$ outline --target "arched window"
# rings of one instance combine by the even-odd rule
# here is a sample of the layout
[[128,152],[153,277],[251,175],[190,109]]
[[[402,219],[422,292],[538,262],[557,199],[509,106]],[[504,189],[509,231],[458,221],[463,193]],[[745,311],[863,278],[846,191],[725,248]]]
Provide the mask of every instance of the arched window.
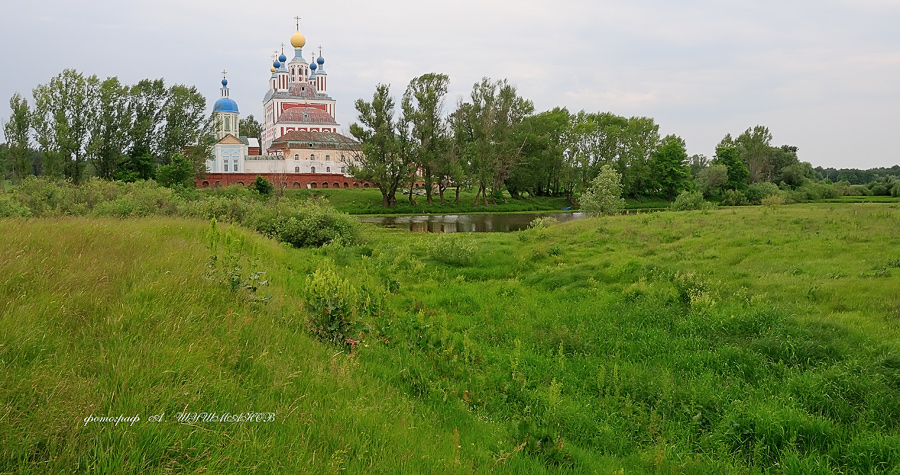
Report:
[[310,160],[314,160],[316,159],[315,154],[311,154],[310,156]]
[[328,184],[327,182],[323,182],[322,184],[322,188],[328,188]]
[[330,161],[330,155],[326,155],[325,158],[326,161]]
[[299,160],[299,154],[294,154],[294,160]]
[[330,173],[330,167],[326,167],[326,173]]
[[298,166],[296,167],[295,168],[295,173],[299,173],[300,171],[300,167]]
[[316,170],[314,166],[312,167],[311,168],[311,173],[316,173]]

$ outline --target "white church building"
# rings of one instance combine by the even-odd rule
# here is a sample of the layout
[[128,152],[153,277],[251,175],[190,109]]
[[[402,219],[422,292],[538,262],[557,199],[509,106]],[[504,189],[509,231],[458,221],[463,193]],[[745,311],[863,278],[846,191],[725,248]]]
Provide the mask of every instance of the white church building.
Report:
[[325,62],[320,48],[318,57],[307,62],[302,51],[307,39],[299,32],[299,23],[297,30],[289,40],[295,51],[293,58],[289,62],[283,51],[272,63],[268,88],[263,100],[263,118],[261,140],[239,135],[240,114],[238,106],[229,96],[228,80],[223,77],[220,97],[212,108],[216,127],[216,142],[213,155],[206,163],[208,177],[196,180],[198,186],[223,186],[233,184],[248,185],[257,175],[264,176],[278,186],[295,188],[348,187],[368,187],[369,183],[360,183],[349,176],[349,166],[361,154],[360,143],[339,133],[339,125],[334,118],[335,100],[328,95],[328,77],[324,66]]

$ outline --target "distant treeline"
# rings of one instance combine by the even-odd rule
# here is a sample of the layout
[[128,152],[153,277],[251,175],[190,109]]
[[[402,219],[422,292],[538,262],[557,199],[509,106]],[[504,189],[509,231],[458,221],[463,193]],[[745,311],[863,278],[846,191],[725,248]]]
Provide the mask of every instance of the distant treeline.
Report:
[[850,169],[844,168],[840,169],[816,167],[815,171],[818,177],[822,180],[829,180],[836,183],[843,181],[853,184],[865,184],[882,182],[892,178],[900,177],[900,165],[894,165],[893,167],[887,168],[882,167],[869,169]]

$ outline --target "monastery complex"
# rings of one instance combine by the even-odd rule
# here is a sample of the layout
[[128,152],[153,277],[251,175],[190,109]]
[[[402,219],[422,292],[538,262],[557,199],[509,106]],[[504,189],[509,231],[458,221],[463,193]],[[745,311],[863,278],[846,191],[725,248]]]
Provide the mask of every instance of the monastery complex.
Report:
[[299,22],[297,31],[289,38],[295,55],[289,61],[283,51],[274,61],[270,69],[271,74],[263,101],[264,114],[260,139],[240,135],[239,125],[240,117],[238,105],[229,96],[228,80],[223,77],[220,97],[212,108],[216,127],[216,142],[213,155],[206,163],[208,177],[197,180],[197,185],[203,187],[235,184],[248,185],[258,175],[265,177],[277,187],[293,188],[368,187],[367,183],[360,183],[349,176],[349,166],[360,153],[360,143],[338,133],[340,127],[335,118],[335,100],[328,95],[328,78],[321,49],[317,58],[311,53],[309,63],[304,57],[303,49],[307,39],[299,32]]

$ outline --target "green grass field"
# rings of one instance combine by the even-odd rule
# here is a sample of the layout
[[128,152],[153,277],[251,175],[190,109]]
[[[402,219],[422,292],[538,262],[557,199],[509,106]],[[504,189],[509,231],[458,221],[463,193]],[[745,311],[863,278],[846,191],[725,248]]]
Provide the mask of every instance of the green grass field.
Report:
[[[698,473],[900,473],[900,207],[896,204],[818,204],[657,213],[592,219],[509,234],[436,235],[367,228],[365,244],[296,250],[237,227],[172,217],[133,219],[63,217],[0,221],[0,455],[0,473]],[[335,344],[314,339],[308,323],[315,295],[325,296],[331,313],[349,307],[353,332]],[[275,413],[272,422],[176,422],[176,413]],[[85,422],[85,417],[140,415],[137,423]]]

